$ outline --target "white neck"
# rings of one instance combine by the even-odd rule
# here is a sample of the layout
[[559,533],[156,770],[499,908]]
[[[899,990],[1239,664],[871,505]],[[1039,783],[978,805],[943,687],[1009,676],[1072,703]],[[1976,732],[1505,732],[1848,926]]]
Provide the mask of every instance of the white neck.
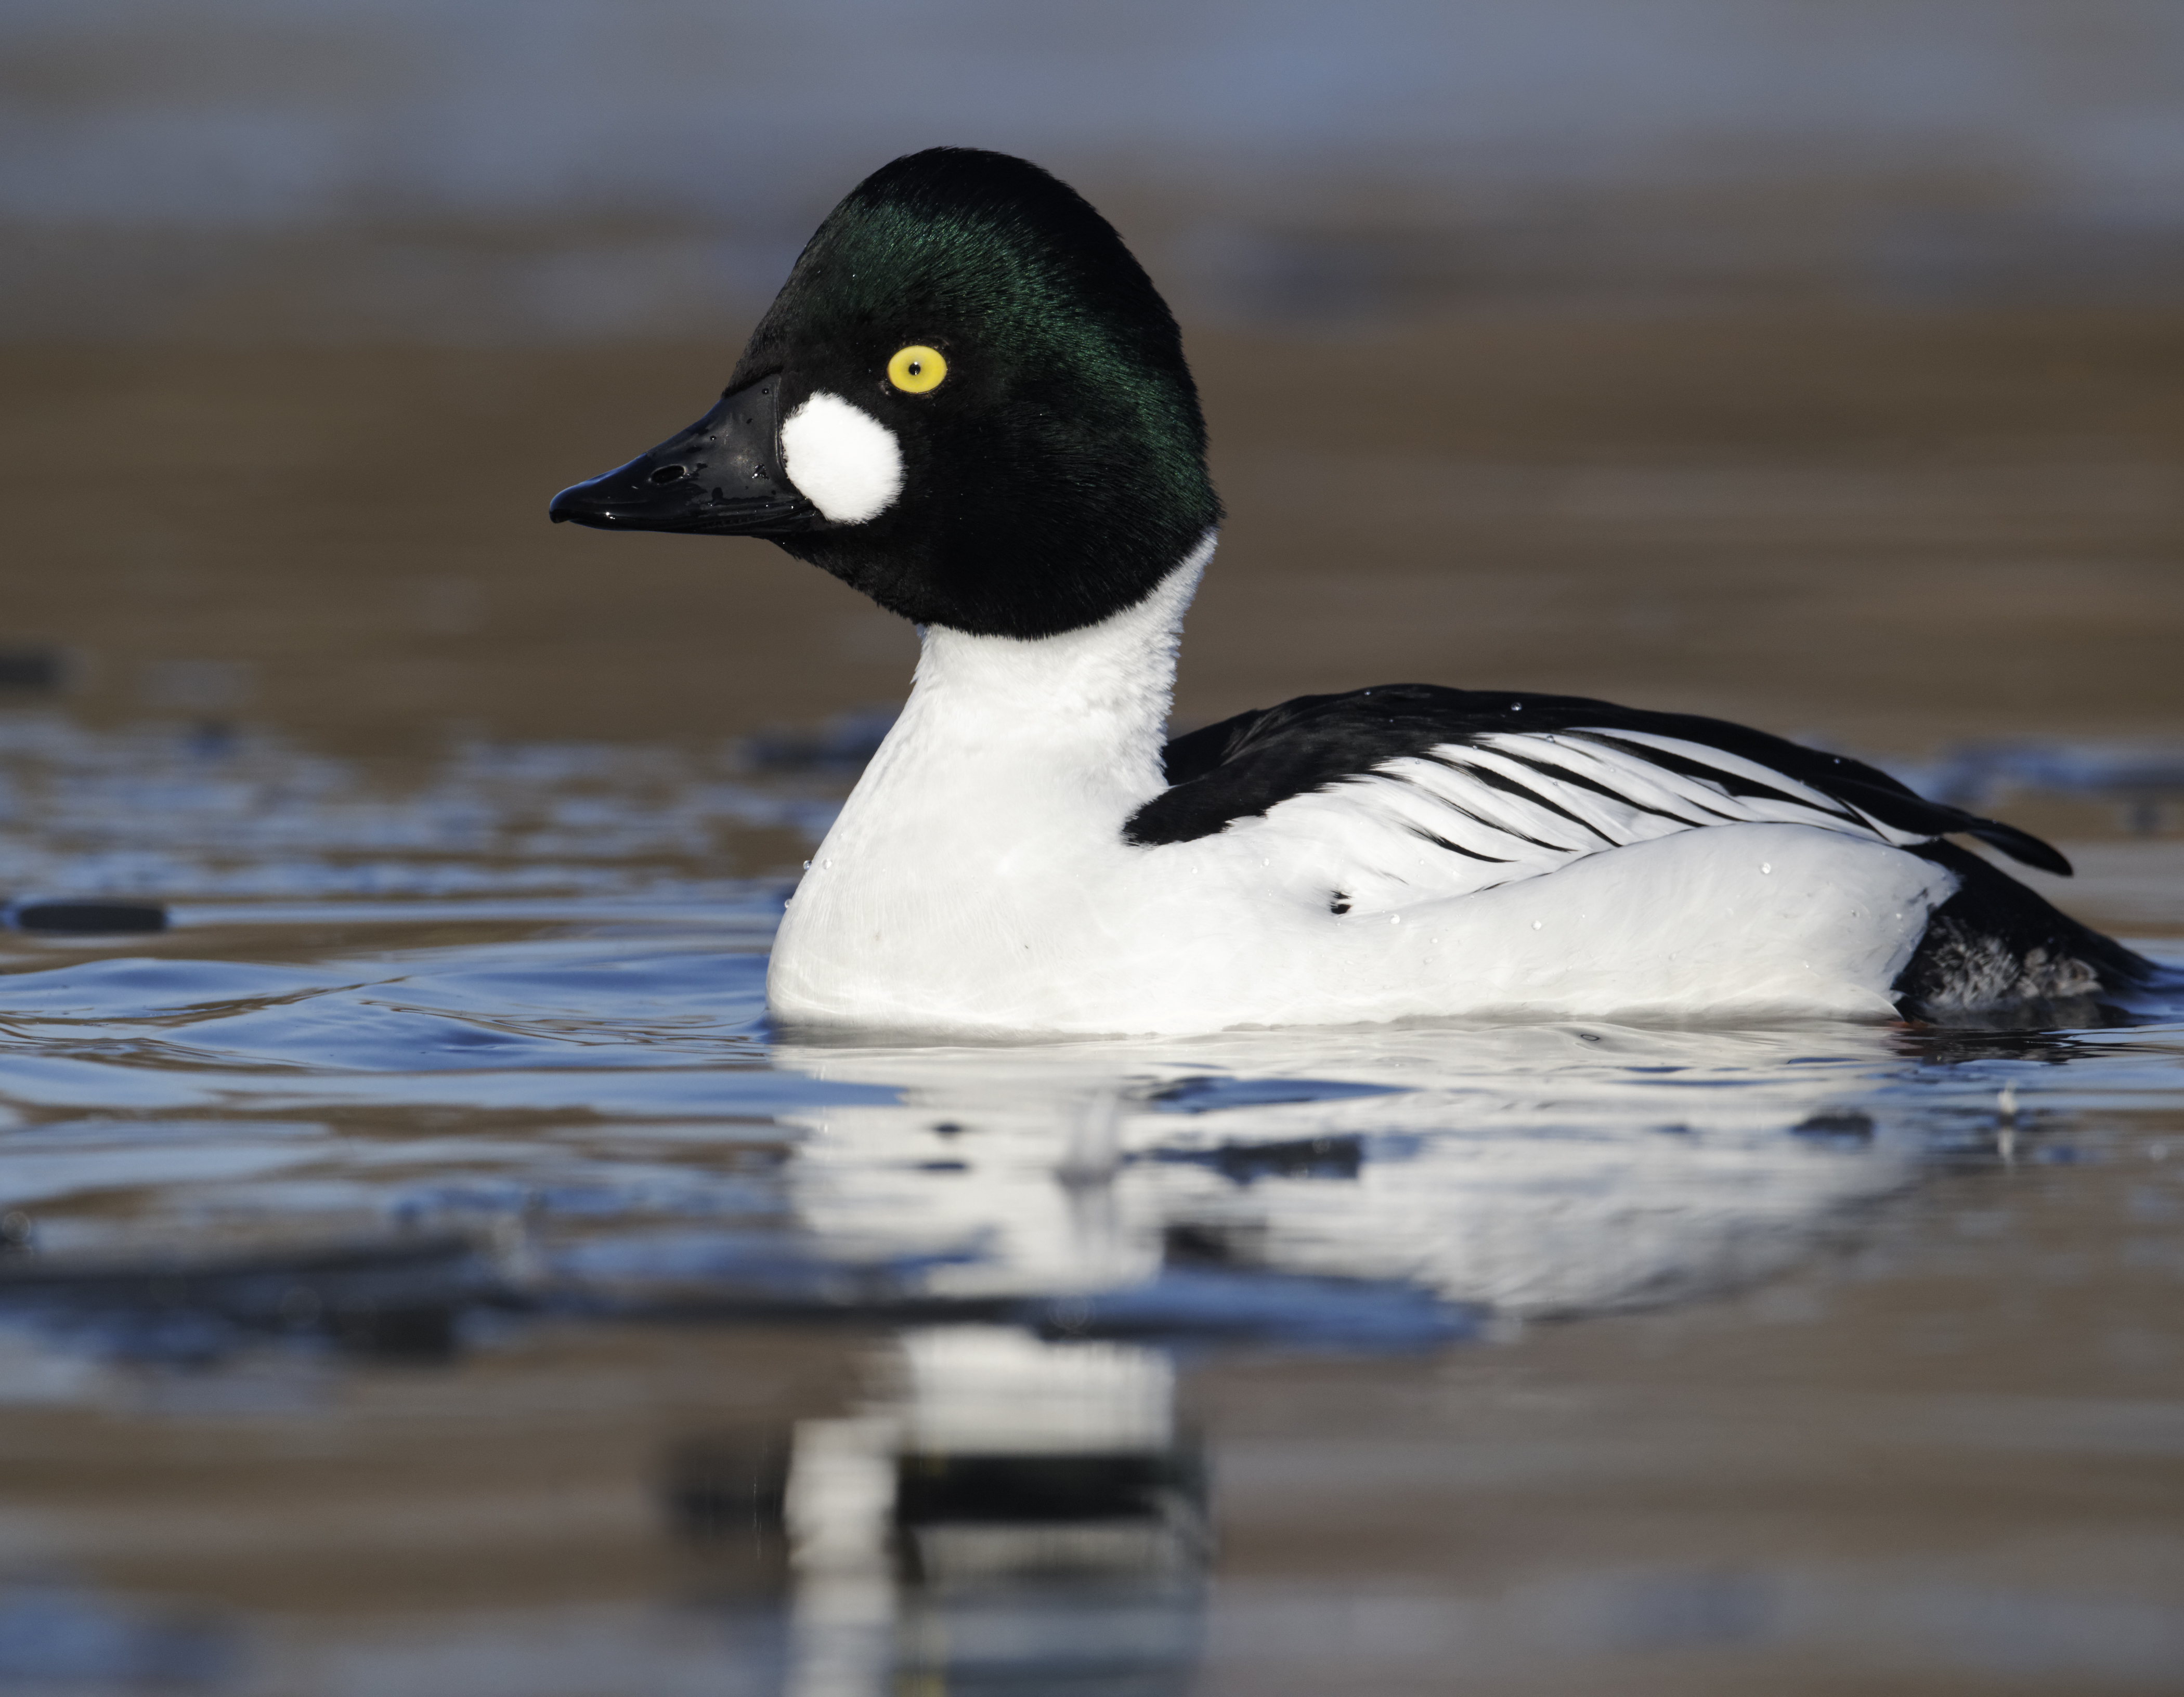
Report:
[[913,743],[956,762],[1033,766],[1048,780],[1126,790],[1141,803],[1166,787],[1160,765],[1183,619],[1216,543],[1211,532],[1139,603],[1093,626],[1034,640],[975,635],[943,627],[926,627],[911,698],[873,766],[890,766]]
[[1212,532],[1143,601],[1092,626],[1030,641],[928,628],[910,699],[810,865],[776,942],[769,986],[777,1009],[832,1016],[907,1019],[975,997],[997,973],[1021,971],[1028,949],[1044,949],[1058,932],[1100,925],[1100,893],[1134,854],[1121,837],[1128,817],[1166,787],[1161,758],[1182,619],[1215,543]]

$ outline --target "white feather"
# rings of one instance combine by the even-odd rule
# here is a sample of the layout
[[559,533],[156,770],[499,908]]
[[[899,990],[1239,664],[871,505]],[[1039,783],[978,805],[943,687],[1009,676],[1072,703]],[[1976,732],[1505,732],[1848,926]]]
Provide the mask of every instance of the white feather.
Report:
[[865,523],[886,509],[900,492],[904,474],[900,445],[894,433],[878,420],[838,396],[822,391],[813,393],[783,422],[781,431],[784,469],[791,482],[830,520],[839,523]]

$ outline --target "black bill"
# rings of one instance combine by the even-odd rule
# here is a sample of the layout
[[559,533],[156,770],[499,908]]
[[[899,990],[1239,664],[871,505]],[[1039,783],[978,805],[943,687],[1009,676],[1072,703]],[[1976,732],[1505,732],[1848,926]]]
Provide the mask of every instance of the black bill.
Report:
[[560,492],[549,506],[550,518],[596,527],[726,535],[772,535],[809,529],[826,523],[815,507],[795,489],[783,470],[779,443],[780,379],[772,376],[727,394],[699,422],[621,468]]

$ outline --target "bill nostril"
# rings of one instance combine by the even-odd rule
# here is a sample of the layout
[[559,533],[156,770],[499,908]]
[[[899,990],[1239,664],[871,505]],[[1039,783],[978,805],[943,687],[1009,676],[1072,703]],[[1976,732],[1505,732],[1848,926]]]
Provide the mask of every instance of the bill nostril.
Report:
[[687,478],[690,474],[688,467],[682,465],[670,465],[659,467],[651,473],[649,481],[655,485],[666,485]]

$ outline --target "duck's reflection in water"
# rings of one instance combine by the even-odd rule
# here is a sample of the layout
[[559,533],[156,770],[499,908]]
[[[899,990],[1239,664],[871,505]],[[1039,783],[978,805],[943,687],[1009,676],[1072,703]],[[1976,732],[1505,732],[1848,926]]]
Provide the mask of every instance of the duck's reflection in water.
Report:
[[1197,1657],[1207,1550],[1206,1474],[1198,1445],[1178,1431],[1173,1365],[1162,1350],[1114,1342],[1050,1342],[1010,1327],[966,1324],[905,1332],[875,1362],[876,1395],[856,1413],[799,1422],[780,1446],[684,1449],[672,1464],[668,1502],[680,1529],[788,1582],[783,1687],[789,1697],[867,1697],[970,1689],[1002,1697],[1066,1690],[1089,1697],[1151,1697],[1186,1689]]
[[[1038,1299],[1050,1329],[1089,1334],[1268,1333],[1365,1344],[1432,1341],[1480,1318],[1570,1315],[1702,1294],[1780,1270],[1847,1208],[1903,1186],[1930,1156],[1993,1121],[1992,1086],[1951,1079],[1901,1055],[1885,1031],[1843,1025],[1702,1032],[1544,1024],[1534,1027],[1231,1034],[1188,1043],[783,1049],[783,1063],[832,1080],[885,1082],[901,1093],[894,1104],[832,1107],[799,1117],[805,1136],[788,1179],[797,1214],[822,1242],[882,1245],[933,1258],[922,1291],[936,1300]],[[1440,1320],[1427,1324],[1419,1299],[1440,1305]]]
[[1992,1093],[1920,1071],[1882,1031],[1838,1027],[1699,1033],[1545,1025],[1499,1029],[1246,1034],[1183,1044],[791,1049],[782,1060],[818,1075],[894,1085],[897,1101],[812,1111],[785,1179],[790,1206],[814,1239],[870,1265],[907,1269],[889,1302],[915,1319],[881,1352],[872,1398],[850,1414],[800,1422],[723,1501],[722,1531],[770,1551],[788,1590],[783,1689],[803,1697],[915,1692],[1145,1694],[1184,1689],[1198,1658],[1208,1494],[1198,1449],[1178,1430],[1171,1343],[1245,1336],[1287,1344],[1407,1348],[1443,1343],[1496,1320],[1596,1311],[1708,1294],[1783,1268],[1858,1205],[1904,1186],[1931,1155],[1992,1128]]

